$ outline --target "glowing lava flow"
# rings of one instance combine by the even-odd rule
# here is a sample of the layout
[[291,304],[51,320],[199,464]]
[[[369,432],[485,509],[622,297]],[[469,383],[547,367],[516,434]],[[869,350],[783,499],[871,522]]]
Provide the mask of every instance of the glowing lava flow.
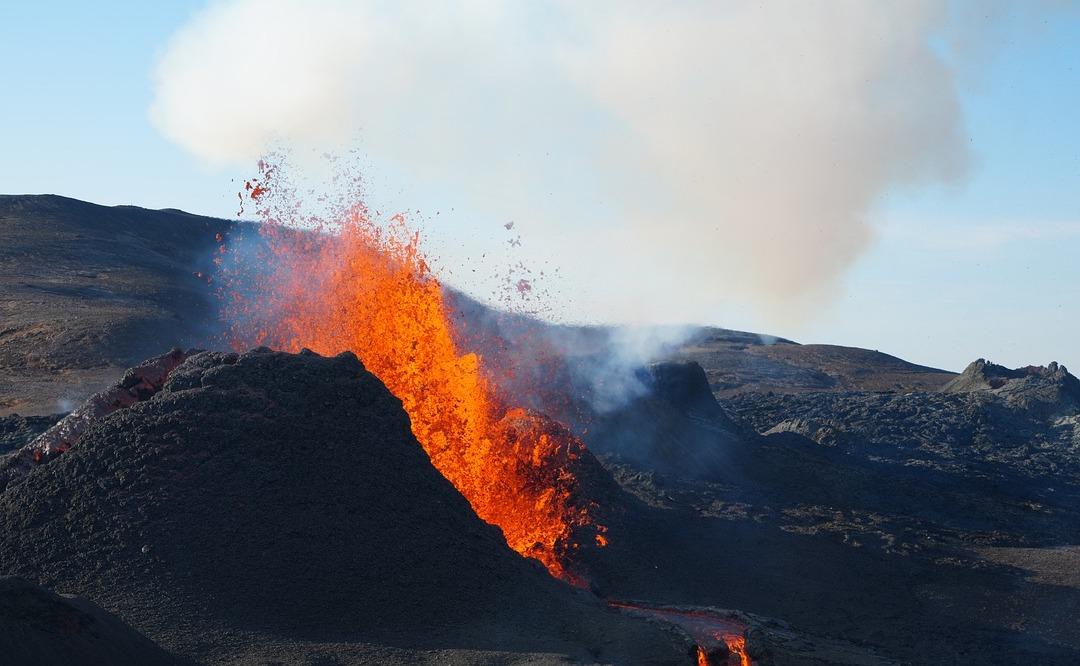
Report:
[[[657,607],[621,602],[610,602],[614,607],[649,616],[678,626],[685,630],[696,642],[697,666],[753,666],[747,650],[745,635],[747,627],[739,622],[715,611]],[[723,662],[717,661],[712,655],[717,652],[727,655]]]
[[697,666],[710,666],[708,655],[705,649],[699,645],[696,647],[697,659]]
[[[259,261],[261,273],[236,276],[229,315],[237,324],[233,340],[239,347],[258,343],[293,352],[305,347],[325,355],[350,350],[402,401],[415,435],[436,468],[464,495],[480,518],[501,528],[509,546],[523,555],[540,560],[552,575],[581,585],[567,561],[581,542],[606,545],[605,529],[593,517],[595,507],[581,497],[573,468],[586,449],[567,429],[539,414],[499,404],[478,355],[460,351],[454,340],[452,318],[441,289],[419,247],[419,234],[411,232],[399,215],[387,225],[379,225],[359,205],[339,214],[333,223],[282,225],[264,218],[261,232],[270,255]],[[263,197],[278,195],[263,181],[248,187],[248,196],[258,204]]]

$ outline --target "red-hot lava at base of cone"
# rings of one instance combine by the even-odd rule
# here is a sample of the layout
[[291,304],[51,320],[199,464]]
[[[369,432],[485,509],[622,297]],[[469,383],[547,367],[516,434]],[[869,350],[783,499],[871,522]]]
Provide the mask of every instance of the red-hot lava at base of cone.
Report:
[[[605,528],[594,519],[595,506],[583,498],[571,469],[585,448],[566,428],[536,413],[500,404],[478,354],[463,353],[455,342],[451,312],[419,246],[419,234],[409,231],[401,215],[380,226],[361,205],[341,212],[334,222],[285,226],[271,216],[265,199],[279,195],[267,181],[273,169],[263,164],[263,181],[246,188],[264,220],[260,230],[271,255],[258,276],[237,270],[229,313],[236,322],[234,345],[242,347],[260,343],[291,352],[305,347],[325,355],[350,350],[403,402],[415,435],[436,468],[464,495],[480,518],[501,528],[510,548],[541,561],[552,575],[577,584],[585,583],[567,564],[580,543],[606,544]],[[296,212],[295,201],[281,208]]]
[[[656,607],[624,602],[611,602],[612,606],[652,617],[679,626],[689,634],[697,644],[696,651],[698,666],[753,666],[752,662],[747,651],[745,638],[746,626],[728,617],[705,610],[688,610],[660,607]],[[717,651],[727,656],[718,658],[710,655]]]

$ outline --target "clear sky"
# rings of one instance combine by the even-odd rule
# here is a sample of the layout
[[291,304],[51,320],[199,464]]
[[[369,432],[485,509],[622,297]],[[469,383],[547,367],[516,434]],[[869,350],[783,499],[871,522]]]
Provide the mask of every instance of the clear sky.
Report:
[[[1050,13],[1044,23],[986,40],[977,68],[956,68],[963,137],[970,153],[966,176],[950,183],[895,184],[876,194],[866,218],[873,235],[867,245],[833,281],[833,292],[811,314],[780,323],[750,307],[703,308],[696,322],[772,333],[802,341],[846,344],[883,350],[912,361],[957,370],[978,356],[1013,366],[1057,360],[1080,369],[1080,11]],[[212,166],[163,136],[150,120],[154,68],[173,34],[206,6],[204,2],[54,2],[0,3],[0,193],[55,193],[100,203],[168,207],[221,216],[234,216],[238,180],[252,174],[249,166]],[[381,202],[442,218],[434,236],[460,274],[469,259],[497,249],[507,240],[501,224],[516,217],[511,209],[486,210],[450,182],[428,177],[424,188],[409,183],[418,168],[375,157],[366,160],[373,196]],[[577,284],[553,281],[550,298],[571,298]],[[576,178],[551,182],[552,198],[579,185]],[[530,258],[549,266],[561,257],[540,254]],[[523,243],[542,233],[523,224]]]

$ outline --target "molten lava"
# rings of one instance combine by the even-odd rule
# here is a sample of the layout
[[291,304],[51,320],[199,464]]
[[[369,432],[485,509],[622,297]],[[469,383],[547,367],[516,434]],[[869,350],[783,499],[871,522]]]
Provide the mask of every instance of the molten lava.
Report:
[[[500,527],[510,548],[541,561],[552,575],[578,584],[582,582],[568,564],[572,551],[585,541],[606,545],[605,528],[594,519],[595,507],[582,498],[572,469],[585,448],[568,430],[536,413],[499,404],[480,355],[463,352],[454,341],[453,314],[419,246],[419,234],[410,231],[400,215],[386,225],[378,224],[361,205],[337,214],[333,222],[280,224],[263,205],[261,232],[271,255],[254,278],[250,270],[232,294],[231,316],[237,323],[232,341],[238,346],[262,344],[293,352],[305,347],[326,355],[350,350],[401,399],[415,435],[436,468],[462,493],[482,520]],[[264,197],[280,196],[264,178],[246,190],[258,207]]]
[[[697,666],[752,666],[752,661],[747,650],[745,635],[747,627],[741,623],[716,611],[701,609],[684,609],[652,606],[623,602],[611,602],[612,606],[667,622],[679,626],[689,634],[696,642]],[[711,656],[717,652],[727,655],[722,662]]]
[[703,647],[697,645],[696,649],[697,661],[697,666],[710,666],[710,665],[707,653]]

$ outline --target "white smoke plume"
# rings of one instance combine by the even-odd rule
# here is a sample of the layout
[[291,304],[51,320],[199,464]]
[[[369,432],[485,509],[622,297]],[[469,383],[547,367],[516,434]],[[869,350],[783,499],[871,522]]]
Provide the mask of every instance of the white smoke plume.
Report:
[[459,192],[479,214],[520,223],[537,256],[555,258],[577,293],[579,312],[607,320],[686,321],[721,318],[722,308],[749,301],[792,314],[814,307],[871,241],[869,218],[879,197],[899,185],[956,180],[964,174],[968,156],[954,73],[960,49],[950,50],[949,5],[943,0],[788,2],[572,2],[224,0],[195,15],[170,41],[158,65],[152,119],[165,135],[208,161],[250,163],[272,144],[333,150],[358,137],[368,160],[408,179],[419,191]]

